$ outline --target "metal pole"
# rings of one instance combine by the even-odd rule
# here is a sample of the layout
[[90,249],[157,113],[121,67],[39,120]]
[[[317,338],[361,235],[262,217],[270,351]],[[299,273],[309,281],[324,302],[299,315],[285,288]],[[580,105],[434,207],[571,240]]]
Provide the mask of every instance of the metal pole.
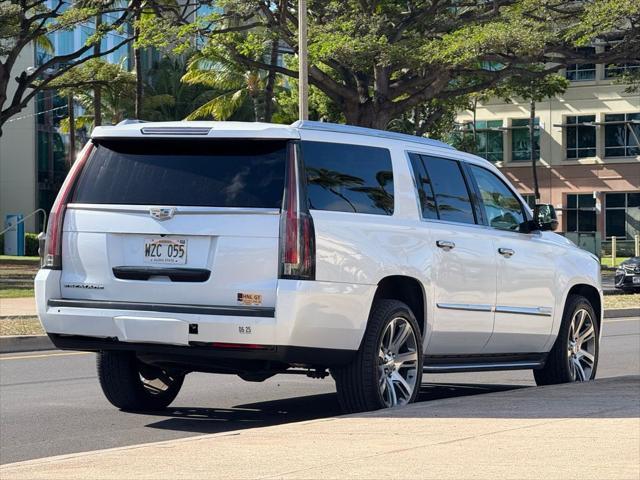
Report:
[[612,254],[611,252],[612,260],[612,265],[610,266],[614,267],[616,266],[616,262],[617,244],[617,240],[615,235],[611,239],[611,244]]
[[306,0],[299,0],[298,22],[299,38],[298,54],[299,60],[299,120],[308,120],[308,69],[307,46],[307,7]]

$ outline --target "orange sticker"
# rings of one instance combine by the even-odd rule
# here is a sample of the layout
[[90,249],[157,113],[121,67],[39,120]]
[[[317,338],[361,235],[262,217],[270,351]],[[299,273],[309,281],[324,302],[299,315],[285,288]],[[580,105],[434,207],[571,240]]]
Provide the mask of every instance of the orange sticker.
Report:
[[243,305],[262,305],[262,295],[254,293],[237,293],[237,301]]

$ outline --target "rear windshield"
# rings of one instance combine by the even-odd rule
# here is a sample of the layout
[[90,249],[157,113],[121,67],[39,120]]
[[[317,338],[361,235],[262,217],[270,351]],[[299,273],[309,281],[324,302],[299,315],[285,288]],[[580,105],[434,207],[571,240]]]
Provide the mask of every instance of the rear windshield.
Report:
[[241,140],[173,139],[139,139],[124,139],[101,140],[83,171],[76,188],[73,199],[74,203],[227,207],[279,208],[282,201],[285,171],[286,141]]

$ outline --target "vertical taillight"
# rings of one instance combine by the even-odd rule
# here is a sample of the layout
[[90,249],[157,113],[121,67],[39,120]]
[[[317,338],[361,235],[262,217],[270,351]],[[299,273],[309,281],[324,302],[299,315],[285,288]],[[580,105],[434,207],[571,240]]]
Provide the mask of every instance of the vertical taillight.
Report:
[[306,191],[306,178],[303,171],[299,151],[299,144],[292,142],[288,146],[285,188],[280,224],[280,268],[279,277],[285,279],[315,280],[315,235],[313,221],[308,209]]
[[61,259],[62,237],[62,231],[65,211],[75,184],[93,148],[93,144],[89,141],[80,153],[71,168],[56,198],[51,210],[47,227],[44,254],[43,268],[54,269],[61,269],[62,265]]

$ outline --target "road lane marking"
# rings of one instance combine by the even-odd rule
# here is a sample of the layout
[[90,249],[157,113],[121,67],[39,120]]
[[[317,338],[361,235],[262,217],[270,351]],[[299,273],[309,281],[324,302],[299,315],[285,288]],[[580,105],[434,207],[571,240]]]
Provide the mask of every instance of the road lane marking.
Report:
[[0,356],[0,361],[9,360],[29,359],[34,358],[43,358],[57,356],[85,355],[93,353],[94,352],[67,352],[63,353],[52,353],[48,354],[26,355],[8,357],[4,357]]

